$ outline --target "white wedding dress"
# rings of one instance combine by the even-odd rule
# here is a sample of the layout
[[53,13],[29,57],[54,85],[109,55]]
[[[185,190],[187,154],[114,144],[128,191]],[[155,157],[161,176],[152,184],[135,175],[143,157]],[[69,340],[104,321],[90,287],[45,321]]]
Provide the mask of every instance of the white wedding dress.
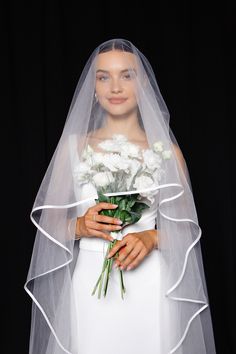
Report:
[[[151,354],[162,354],[159,347],[160,341],[158,329],[161,325],[158,315],[161,303],[159,291],[160,252],[156,249],[149,253],[137,267],[129,271],[123,270],[124,283],[126,290],[123,300],[121,297],[119,271],[113,267],[110,277],[106,296],[104,299],[103,292],[100,299],[98,299],[98,288],[93,297],[91,294],[101,272],[104,258],[109,241],[94,237],[90,238],[83,237],[79,242],[79,252],[72,280],[76,302],[78,322],[78,339],[79,354],[142,354],[146,353]],[[144,212],[142,218],[135,224],[127,226],[122,233],[124,235],[130,232],[138,232],[144,230],[155,228],[155,220],[156,212],[155,208],[151,208]],[[87,207],[91,206],[96,203],[91,203]]]
[[[95,294],[91,295],[102,269],[103,262],[109,241],[95,237],[83,237],[79,242],[79,251],[72,278],[73,289],[75,297],[78,322],[77,332],[71,340],[79,350],[78,354],[162,354],[160,333],[161,323],[160,314],[166,300],[160,297],[160,275],[162,258],[159,249],[153,249],[142,261],[137,267],[127,271],[123,269],[123,277],[126,290],[123,300],[121,296],[119,270],[113,267],[110,277],[106,297],[101,293],[102,298],[98,299],[98,288]],[[141,218],[137,223],[126,226],[122,232],[123,236],[131,232],[137,232],[155,228],[157,213],[157,194],[154,202],[150,208],[144,210]],[[85,184],[82,188],[82,198],[86,199],[97,194],[92,184]],[[79,216],[84,214],[88,208],[96,204],[93,200],[78,206]],[[72,155],[75,159],[79,157]],[[72,159],[73,163],[77,161]]]

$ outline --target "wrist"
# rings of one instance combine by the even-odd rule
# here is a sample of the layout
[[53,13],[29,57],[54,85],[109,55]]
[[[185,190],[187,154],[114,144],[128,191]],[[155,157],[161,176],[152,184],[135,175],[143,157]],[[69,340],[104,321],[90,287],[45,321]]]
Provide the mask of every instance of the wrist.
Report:
[[156,229],[155,232],[156,230],[155,235],[154,249],[158,249],[158,233]]
[[154,229],[155,230],[151,230],[153,238],[153,249],[158,249],[158,230]]
[[75,240],[78,240],[82,237],[80,229],[80,225],[81,217],[77,217],[76,225],[75,234]]

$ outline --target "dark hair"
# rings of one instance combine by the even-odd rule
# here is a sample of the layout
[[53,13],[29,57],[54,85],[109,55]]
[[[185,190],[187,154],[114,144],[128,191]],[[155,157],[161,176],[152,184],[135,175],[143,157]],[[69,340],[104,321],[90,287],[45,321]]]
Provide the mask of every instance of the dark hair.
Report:
[[133,53],[132,45],[128,40],[122,39],[113,39],[108,41],[107,41],[101,45],[99,49],[99,53],[102,53],[107,52],[113,50],[118,50]]

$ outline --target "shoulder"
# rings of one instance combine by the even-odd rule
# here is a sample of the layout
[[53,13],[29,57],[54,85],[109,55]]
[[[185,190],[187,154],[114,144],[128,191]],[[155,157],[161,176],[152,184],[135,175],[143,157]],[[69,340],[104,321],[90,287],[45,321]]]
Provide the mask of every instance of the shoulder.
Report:
[[186,163],[182,152],[178,145],[177,145],[173,143],[171,144],[172,146],[178,161],[180,165],[185,172],[186,169]]

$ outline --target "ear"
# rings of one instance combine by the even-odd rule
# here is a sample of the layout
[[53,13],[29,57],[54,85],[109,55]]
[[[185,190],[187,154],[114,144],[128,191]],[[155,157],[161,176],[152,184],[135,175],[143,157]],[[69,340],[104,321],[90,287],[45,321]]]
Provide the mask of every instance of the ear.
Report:
[[96,104],[98,102],[98,98],[95,90],[94,96]]

